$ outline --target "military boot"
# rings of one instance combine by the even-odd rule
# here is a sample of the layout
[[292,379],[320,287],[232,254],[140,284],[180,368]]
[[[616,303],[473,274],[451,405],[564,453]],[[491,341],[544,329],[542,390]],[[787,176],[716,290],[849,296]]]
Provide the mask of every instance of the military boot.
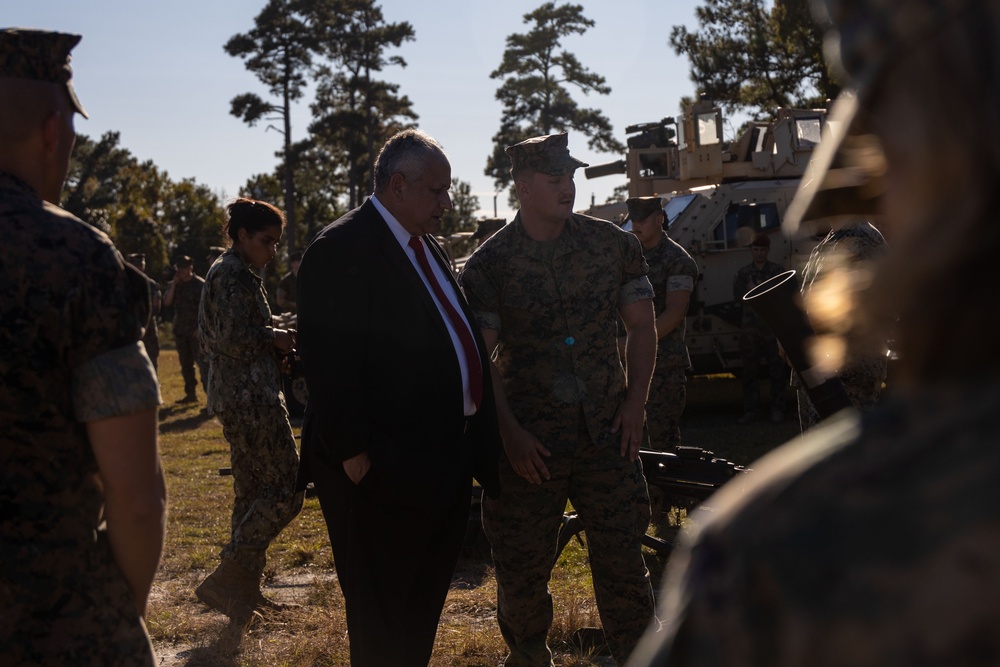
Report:
[[214,572],[207,577],[195,590],[196,597],[203,603],[235,620],[249,621],[255,614],[255,604],[247,594],[248,586],[257,584],[248,579],[246,570],[231,560],[224,558]]
[[255,610],[265,610],[278,611],[299,608],[300,605],[288,603],[278,603],[264,596],[260,588],[260,576],[245,580],[245,586],[241,593],[241,597],[249,603]]

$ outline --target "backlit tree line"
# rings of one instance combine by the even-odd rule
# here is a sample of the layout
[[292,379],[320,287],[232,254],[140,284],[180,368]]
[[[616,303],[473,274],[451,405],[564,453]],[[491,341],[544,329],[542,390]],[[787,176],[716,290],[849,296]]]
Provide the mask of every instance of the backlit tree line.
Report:
[[[418,126],[418,115],[400,86],[385,79],[386,68],[407,66],[396,50],[417,37],[411,23],[387,21],[376,0],[268,0],[248,32],[234,35],[221,48],[241,60],[266,88],[267,97],[248,92],[233,97],[229,112],[249,125],[273,128],[284,136],[273,172],[252,176],[238,194],[279,203],[289,219],[285,248],[288,253],[305,246],[314,233],[371,193],[372,166],[379,146],[398,129]],[[706,94],[730,110],[740,110],[758,118],[770,116],[778,106],[816,106],[837,93],[823,60],[819,29],[811,22],[807,0],[707,0],[696,10],[697,30],[675,26],[668,42],[675,52],[688,57],[696,94]],[[108,232],[123,253],[145,252],[149,274],[164,278],[175,257],[189,254],[202,274],[222,243],[220,224],[221,195],[191,179],[174,181],[151,161],[141,161],[120,145],[119,133],[110,132],[96,140],[79,135],[63,205],[89,223]],[[563,48],[564,39],[595,26],[579,4],[547,2],[523,16],[526,31],[509,35],[499,65],[489,76],[499,81],[496,97],[503,109],[484,170],[499,190],[510,186],[504,147],[533,135],[570,130],[585,135],[592,150],[621,154],[625,147],[599,109],[579,107],[572,93],[607,95],[612,91],[604,79]],[[443,234],[474,230],[479,203],[467,182],[454,179],[455,208],[444,221]],[[307,89],[314,90],[309,125],[303,129],[291,126],[291,106],[302,101]],[[455,253],[468,253],[472,246],[453,245]],[[276,273],[283,272],[288,255],[283,253]]]

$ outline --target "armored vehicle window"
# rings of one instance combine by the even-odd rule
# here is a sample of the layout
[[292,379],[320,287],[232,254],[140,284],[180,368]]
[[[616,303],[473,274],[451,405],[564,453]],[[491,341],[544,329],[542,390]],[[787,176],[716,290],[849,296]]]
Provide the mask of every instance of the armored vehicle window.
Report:
[[664,208],[665,216],[665,225],[667,230],[692,203],[699,196],[693,193],[682,195],[674,196],[667,202]]
[[765,147],[767,136],[767,128],[763,127],[755,126],[753,130],[753,137],[751,142],[752,152],[756,152],[758,153],[763,151]]
[[814,147],[820,142],[822,129],[822,119],[819,115],[814,117],[798,118],[795,123],[796,131],[796,137],[799,147]]
[[734,204],[730,206],[724,218],[713,230],[713,240],[722,248],[734,248],[739,247],[737,231],[742,228],[747,228],[755,232],[764,231],[778,227],[780,223],[776,203],[761,203],[759,204]]
[[705,146],[717,144],[720,140],[718,128],[719,124],[719,114],[715,111],[699,114],[697,118],[698,145]]
[[638,154],[639,164],[639,177],[646,178],[661,176],[669,176],[670,172],[667,151],[658,151]]

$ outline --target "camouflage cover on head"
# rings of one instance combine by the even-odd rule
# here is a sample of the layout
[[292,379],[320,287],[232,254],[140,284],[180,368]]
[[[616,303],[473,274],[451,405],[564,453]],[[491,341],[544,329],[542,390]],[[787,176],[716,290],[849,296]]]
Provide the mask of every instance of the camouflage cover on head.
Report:
[[571,156],[568,147],[568,133],[560,133],[534,137],[505,148],[505,153],[511,158],[511,172],[527,170],[553,175],[562,175],[589,165]]
[[654,213],[663,211],[661,198],[657,196],[649,196],[645,197],[631,197],[626,200],[626,205],[628,209],[629,217],[632,221],[643,220]]
[[85,118],[89,117],[76,95],[71,83],[72,73],[70,51],[83,39],[79,35],[21,28],[0,28],[0,77],[20,78],[50,83],[64,84],[75,109]]

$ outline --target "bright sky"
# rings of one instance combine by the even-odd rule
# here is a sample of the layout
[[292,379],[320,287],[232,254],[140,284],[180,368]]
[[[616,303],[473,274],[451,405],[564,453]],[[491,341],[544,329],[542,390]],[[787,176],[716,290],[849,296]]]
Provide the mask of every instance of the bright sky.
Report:
[[[274,171],[282,136],[260,124],[252,128],[228,113],[233,96],[251,91],[267,98],[267,91],[243,66],[242,60],[227,55],[221,47],[232,35],[249,30],[266,0],[7,0],[0,18],[2,25],[60,30],[84,35],[73,54],[74,86],[91,119],[78,118],[77,131],[95,138],[110,130],[121,132],[121,144],[141,160],[151,160],[176,180],[190,177],[230,197],[254,174]],[[396,51],[409,65],[386,69],[380,78],[397,83],[413,102],[419,128],[438,139],[450,156],[453,175],[470,183],[481,204],[481,215],[493,215],[493,181],[483,173],[502,110],[494,95],[501,82],[488,76],[500,63],[507,35],[528,30],[522,16],[540,6],[544,0],[382,0],[380,4],[388,22],[409,21],[417,38]],[[578,0],[595,26],[584,35],[568,37],[563,44],[585,67],[605,77],[613,92],[608,96],[572,94],[581,106],[598,108],[610,119],[618,137],[624,142],[626,125],[678,115],[680,97],[694,94],[686,60],[676,56],[667,43],[672,25],[695,26],[694,9],[699,0]],[[592,197],[601,204],[625,178],[621,175],[589,180],[577,171],[577,208],[586,208]],[[570,152],[591,165],[610,162],[622,156],[589,152],[584,136],[570,133]],[[309,95],[293,112],[293,140],[304,138],[310,118]],[[497,199],[498,215],[511,217],[504,192]]]

